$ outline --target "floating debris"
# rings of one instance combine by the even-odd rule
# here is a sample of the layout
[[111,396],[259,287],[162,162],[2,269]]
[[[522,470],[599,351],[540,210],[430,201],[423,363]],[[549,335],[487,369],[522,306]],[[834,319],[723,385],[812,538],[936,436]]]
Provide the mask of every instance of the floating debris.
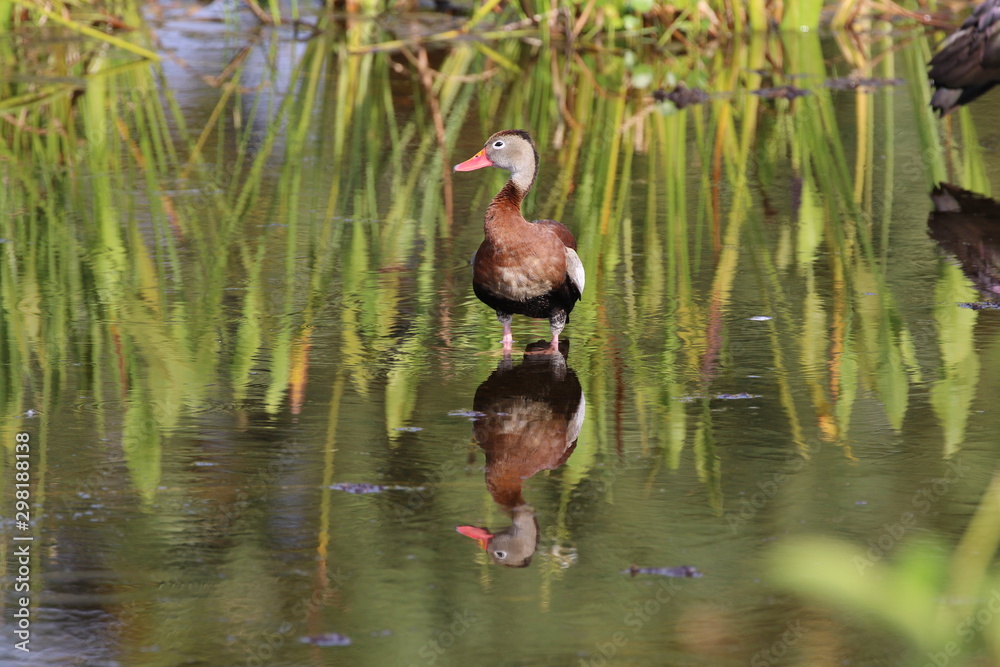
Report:
[[647,574],[660,576],[690,578],[698,578],[704,575],[693,566],[685,565],[675,567],[653,568],[640,567],[634,564],[627,569],[620,572],[627,573],[634,577],[639,574]]
[[354,494],[362,494],[379,493],[386,490],[388,486],[384,485],[361,483],[335,483],[329,488]]
[[407,427],[398,427],[394,429],[395,431],[406,432],[419,432],[423,430],[423,427],[409,426]]
[[363,483],[353,483],[343,482],[333,484],[328,488],[354,494],[367,494],[380,493],[384,491],[391,490],[420,491],[425,487],[415,487],[395,485],[386,485]]
[[757,315],[759,316],[753,316],[745,319],[751,321],[769,321],[773,319],[773,317],[769,316]]
[[659,89],[653,92],[653,98],[658,102],[671,101],[679,110],[691,105],[704,103],[710,99],[708,93],[698,88],[687,88],[683,83],[679,83],[673,90],[668,92],[663,89]]
[[983,302],[964,302],[958,303],[959,307],[975,310],[1000,309],[1000,302],[985,301]]
[[894,86],[903,84],[905,80],[898,78],[884,78],[840,77],[827,80],[824,84],[826,87],[837,90],[858,90],[862,92],[871,92],[879,88],[890,86]]
[[325,647],[334,646],[347,646],[351,645],[351,640],[348,636],[337,633],[325,633],[323,634],[300,637],[299,641],[302,643]]
[[477,418],[486,416],[485,413],[473,410],[453,410],[446,413],[450,416],[458,416],[472,418]]
[[760,395],[753,395],[746,392],[741,392],[737,394],[731,394],[725,393],[716,395],[714,398],[722,400],[729,400],[750,399],[763,397]]
[[811,94],[810,91],[792,86],[787,85],[771,88],[763,88],[758,90],[750,91],[754,94],[766,99],[783,99],[792,100],[797,97]]

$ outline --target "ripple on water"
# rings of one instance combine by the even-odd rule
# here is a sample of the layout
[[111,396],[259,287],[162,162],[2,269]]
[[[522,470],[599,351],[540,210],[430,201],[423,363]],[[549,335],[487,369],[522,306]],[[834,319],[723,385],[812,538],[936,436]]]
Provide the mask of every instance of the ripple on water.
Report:
[[[74,412],[84,414],[104,414],[116,412],[123,412],[135,402],[129,399],[117,399],[115,400],[91,401],[83,401],[73,404],[72,408]],[[208,414],[230,414],[235,413],[241,409],[236,403],[206,398],[202,398],[197,404],[185,404],[185,414],[191,415]]]

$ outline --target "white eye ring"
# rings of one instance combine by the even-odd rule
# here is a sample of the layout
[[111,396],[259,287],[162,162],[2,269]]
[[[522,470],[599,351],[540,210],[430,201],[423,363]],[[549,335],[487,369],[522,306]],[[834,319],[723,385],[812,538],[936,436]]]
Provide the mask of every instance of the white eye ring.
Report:
[[503,147],[505,145],[503,141],[501,140],[496,140],[498,141],[494,142],[493,147],[498,149]]
[[506,552],[502,551],[495,551],[494,554],[496,558],[501,559],[501,560],[506,558]]

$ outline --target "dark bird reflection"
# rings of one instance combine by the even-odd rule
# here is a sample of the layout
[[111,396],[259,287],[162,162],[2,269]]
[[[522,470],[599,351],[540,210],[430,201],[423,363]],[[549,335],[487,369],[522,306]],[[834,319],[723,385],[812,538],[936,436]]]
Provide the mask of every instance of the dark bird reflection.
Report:
[[523,482],[542,470],[554,469],[564,464],[575,448],[585,412],[585,401],[580,383],[574,371],[568,367],[568,341],[560,341],[560,352],[554,352],[544,340],[528,346],[520,363],[516,364],[506,355],[496,369],[477,389],[472,408],[481,415],[474,420],[473,434],[486,455],[486,485],[493,499],[511,517],[512,525],[496,532],[479,527],[465,525],[456,527],[458,532],[476,540],[494,562],[513,567],[525,567],[530,564],[540,539],[535,510],[522,496]]
[[1000,293],[1000,202],[943,182],[931,192],[934,209],[928,219],[928,234],[959,261],[963,271],[981,292],[995,299]]
[[931,101],[931,106],[943,116],[979,97],[1000,82],[1000,0],[988,0],[978,6],[973,13],[958,30],[943,41],[938,51],[931,60],[928,76],[936,89]]

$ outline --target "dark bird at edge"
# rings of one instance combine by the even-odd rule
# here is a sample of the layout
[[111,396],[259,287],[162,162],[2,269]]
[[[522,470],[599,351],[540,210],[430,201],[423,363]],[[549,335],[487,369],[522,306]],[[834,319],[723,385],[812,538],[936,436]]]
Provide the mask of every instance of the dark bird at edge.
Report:
[[988,0],[978,6],[957,31],[945,39],[929,64],[930,68],[928,76],[936,90],[931,101],[931,106],[943,116],[981,96],[1000,82],[1000,0]]

